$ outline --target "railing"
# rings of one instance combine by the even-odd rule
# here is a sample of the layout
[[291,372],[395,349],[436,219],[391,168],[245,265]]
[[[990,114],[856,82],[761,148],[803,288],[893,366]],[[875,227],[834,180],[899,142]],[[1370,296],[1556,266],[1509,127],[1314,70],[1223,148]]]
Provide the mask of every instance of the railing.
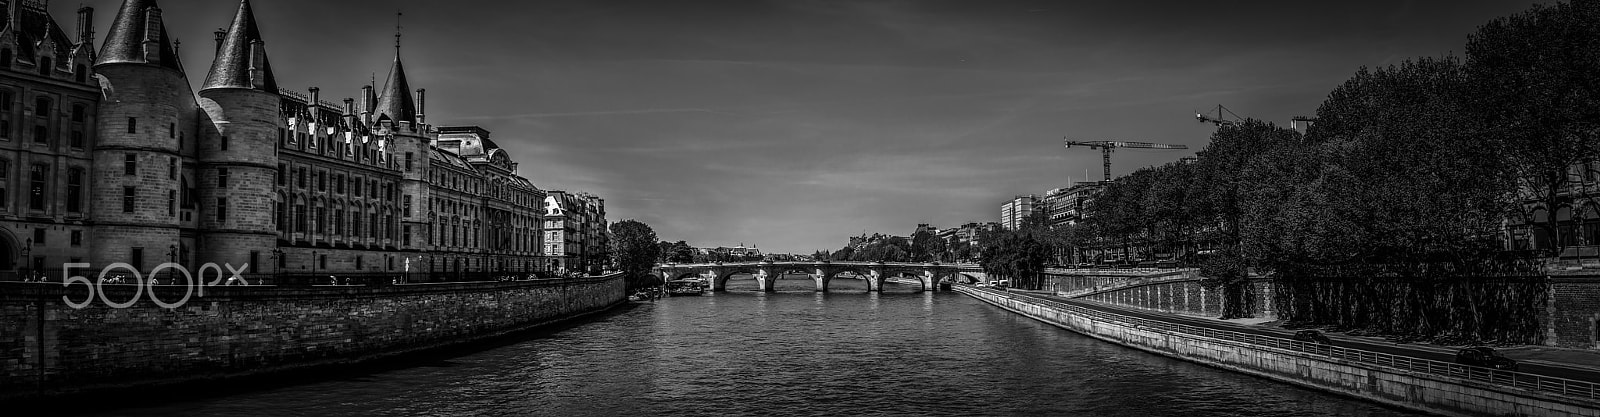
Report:
[[1546,393],[1551,393],[1591,400],[1600,400],[1600,384],[1582,381],[1473,366],[1299,341],[1281,337],[1258,335],[1179,324],[1112,313],[1071,305],[1048,299],[993,290],[968,287],[972,290],[980,291],[1010,299],[1044,305],[1064,311],[1132,326],[1139,329],[1179,333],[1325,356],[1334,359],[1393,368],[1415,373],[1464,379]]

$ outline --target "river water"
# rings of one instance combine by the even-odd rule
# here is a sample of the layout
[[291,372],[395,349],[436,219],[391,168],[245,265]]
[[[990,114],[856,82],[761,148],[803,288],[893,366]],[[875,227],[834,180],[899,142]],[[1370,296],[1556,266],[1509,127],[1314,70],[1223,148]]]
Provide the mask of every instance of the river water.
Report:
[[641,303],[558,330],[540,332],[488,349],[355,374],[345,374],[231,394],[104,411],[103,415],[538,415],[563,416],[660,415],[955,415],[1258,416],[1407,415],[1403,411],[1128,349],[1079,335],[993,307],[958,293],[917,293],[911,285],[887,284],[883,294],[868,293],[862,280],[835,280],[827,294],[813,292],[810,279],[780,279],[777,293],[758,293],[753,280],[735,278],[726,293]]

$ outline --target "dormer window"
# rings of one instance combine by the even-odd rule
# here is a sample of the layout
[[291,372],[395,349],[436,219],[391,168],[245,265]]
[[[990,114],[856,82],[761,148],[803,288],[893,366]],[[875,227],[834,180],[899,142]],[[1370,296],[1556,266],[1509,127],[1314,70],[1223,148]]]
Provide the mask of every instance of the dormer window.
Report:
[[41,57],[39,60],[38,74],[46,76],[52,75],[50,73],[52,66],[52,62],[51,58],[47,57]]

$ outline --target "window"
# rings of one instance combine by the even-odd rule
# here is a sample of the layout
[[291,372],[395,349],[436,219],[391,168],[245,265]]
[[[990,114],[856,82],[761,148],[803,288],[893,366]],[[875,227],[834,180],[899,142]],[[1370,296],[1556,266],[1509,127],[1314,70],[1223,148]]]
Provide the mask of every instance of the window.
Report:
[[67,212],[82,212],[82,189],[84,178],[84,169],[73,168],[69,170],[67,181]]
[[72,106],[71,121],[80,123],[85,121],[86,117],[86,111],[85,107],[81,104],[75,104]]
[[412,216],[412,195],[405,195],[403,199],[403,210],[404,216],[408,217]]
[[175,216],[176,210],[176,204],[177,194],[176,190],[169,190],[168,197],[168,208],[169,216]]
[[297,188],[306,188],[306,168],[302,167],[296,169],[296,183]]
[[358,255],[355,261],[355,265],[356,269],[362,269],[363,267],[363,257]]
[[30,208],[34,210],[45,210],[45,186],[48,169],[48,165],[40,164],[36,164],[32,166],[30,177],[31,182],[30,193]]
[[51,100],[47,97],[41,96],[36,98],[34,112],[35,116],[43,118],[49,117],[51,112]]
[[344,211],[336,209],[333,212],[334,224],[333,222],[334,234],[337,235],[344,235]]
[[132,247],[130,252],[130,263],[135,270],[143,271],[143,265],[144,251],[142,247]]
[[177,180],[177,173],[179,164],[175,157],[169,157],[169,180]]
[[48,57],[41,57],[39,61],[38,73],[41,75],[47,76],[51,75],[51,71],[53,67],[52,60]]
[[134,117],[127,117],[127,133],[132,134],[136,133],[137,119]]
[[328,210],[324,207],[316,207],[316,225],[318,233],[326,233],[328,229],[326,222],[327,218],[326,214]]
[[287,142],[286,141],[287,134],[285,129],[280,127],[278,130],[279,136],[280,146],[286,146]]
[[361,227],[362,221],[361,217],[358,212],[352,210],[350,215],[351,221],[351,234],[353,238],[359,239],[361,236]]
[[45,245],[46,232],[44,228],[33,228],[33,245]]
[[169,123],[168,134],[169,132],[169,138],[176,138],[177,134],[177,132],[175,127],[175,123]]
[[71,132],[69,145],[73,148],[80,149],[84,148],[84,142],[85,136],[83,131],[79,130],[75,130]]
[[259,251],[251,251],[249,258],[249,273],[257,273],[258,269],[257,267],[259,256]]
[[217,198],[216,203],[216,219],[218,222],[222,222],[226,221],[227,217],[227,198]]
[[317,179],[318,191],[327,191],[327,173],[324,171],[318,171],[317,175]]
[[135,187],[129,186],[125,186],[123,189],[123,213],[134,213],[136,191]]
[[0,160],[0,208],[8,207],[9,201],[9,162],[4,160]]
[[218,168],[217,171],[218,178],[217,180],[219,188],[228,188],[229,172],[227,168]]
[[274,206],[274,210],[273,217],[275,221],[277,230],[281,232],[285,230],[287,222],[286,216],[285,203],[281,202],[277,202]]
[[277,185],[287,185],[287,173],[285,164],[279,164],[277,171]]
[[403,234],[402,245],[410,246],[408,245],[411,240],[411,226],[403,226],[402,230]]
[[81,246],[82,242],[82,230],[74,230],[70,232],[70,242],[71,246]]
[[11,125],[10,120],[2,118],[6,115],[0,114],[0,139],[9,140],[11,137]]
[[84,64],[79,64],[75,66],[74,77],[75,82],[86,82],[87,78],[87,68]]
[[413,168],[413,160],[414,156],[413,152],[405,152],[404,167],[405,171],[410,172]]
[[343,194],[345,191],[345,185],[344,187],[345,178],[343,174],[339,174],[336,178],[334,182],[335,188],[335,193],[339,194]]
[[137,155],[132,153],[126,153],[124,160],[124,175],[132,176],[133,175],[137,175]]
[[10,48],[0,49],[0,68],[10,68],[13,60],[13,54]]
[[221,135],[219,143],[219,150],[228,150],[229,140],[227,135]]
[[363,180],[353,178],[351,183],[353,190],[353,194],[358,197],[362,196],[362,190],[364,182]]
[[48,127],[44,125],[36,125],[34,131],[33,140],[35,143],[44,144],[48,144],[49,132]]
[[305,210],[305,206],[302,204],[295,204],[294,209],[295,224],[294,231],[304,233],[307,229],[307,216]]

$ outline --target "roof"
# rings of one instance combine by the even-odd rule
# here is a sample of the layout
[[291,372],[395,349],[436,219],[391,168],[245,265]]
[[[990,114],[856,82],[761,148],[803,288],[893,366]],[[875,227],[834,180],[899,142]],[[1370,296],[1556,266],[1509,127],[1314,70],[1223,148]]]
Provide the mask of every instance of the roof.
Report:
[[[46,39],[52,40],[62,52],[70,51],[75,45],[73,40],[51,17],[41,4],[34,2],[23,2],[17,4],[19,0],[0,0],[0,4],[5,5],[4,9],[8,14],[11,6],[16,5],[21,7],[17,17],[18,22],[14,32],[18,45],[36,46]],[[21,47],[16,51],[18,59],[32,62],[36,62],[35,49],[31,47]],[[0,30],[9,29],[9,16],[0,20]],[[57,62],[58,65],[66,62]]]
[[436,165],[441,163],[467,170],[473,170],[473,168],[461,157],[449,151],[438,148],[430,148],[430,160]]
[[235,17],[226,34],[201,89],[230,88],[255,89],[275,93],[279,91],[265,53],[261,52],[261,80],[254,79],[254,52],[252,46],[259,42],[263,42],[248,0],[242,0]]
[[395,122],[403,121],[414,122],[416,114],[416,106],[408,83],[404,73],[397,45],[395,58],[389,75],[384,88],[379,97],[374,112],[375,120],[387,118]]
[[160,9],[154,0],[125,0],[121,8],[114,19],[96,65],[123,63],[142,64],[150,64],[183,72],[163,24],[157,28],[157,62],[152,63],[147,60],[144,48],[144,41],[149,34],[147,24],[151,23],[150,14],[153,10],[156,19],[153,23],[159,24]]

